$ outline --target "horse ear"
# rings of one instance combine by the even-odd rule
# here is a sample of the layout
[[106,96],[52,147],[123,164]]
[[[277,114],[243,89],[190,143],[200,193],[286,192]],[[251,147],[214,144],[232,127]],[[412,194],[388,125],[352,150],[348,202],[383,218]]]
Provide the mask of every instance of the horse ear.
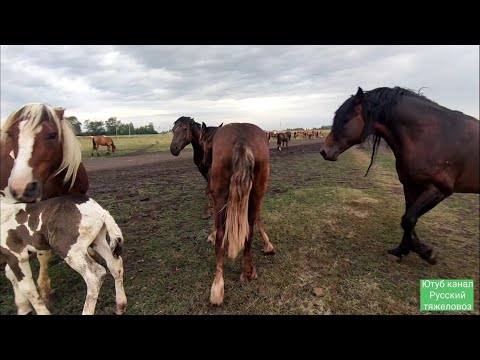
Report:
[[219,127],[222,127],[223,126],[223,122],[222,122]]
[[356,104],[361,103],[362,99],[363,101],[364,93],[361,87],[358,87],[358,90],[355,96],[355,100]]
[[57,107],[53,109],[55,112],[57,116],[61,121],[62,119],[63,121],[64,117],[65,108],[59,107]]
[[203,121],[202,124],[202,130],[206,129],[206,125]]

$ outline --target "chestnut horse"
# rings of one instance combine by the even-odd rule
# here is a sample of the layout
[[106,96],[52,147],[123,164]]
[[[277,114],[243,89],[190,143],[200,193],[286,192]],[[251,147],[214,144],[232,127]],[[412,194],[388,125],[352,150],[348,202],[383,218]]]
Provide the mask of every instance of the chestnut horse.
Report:
[[[207,152],[211,151],[211,164],[209,185],[214,200],[215,216],[215,231],[211,236],[215,236],[216,268],[216,274],[211,289],[210,302],[215,305],[223,304],[224,294],[223,265],[224,252],[226,248],[230,258],[235,259],[239,252],[244,248],[244,259],[243,270],[240,280],[252,280],[258,278],[253,262],[251,248],[254,224],[259,224],[260,233],[264,232],[260,220],[260,215],[269,179],[269,148],[268,141],[262,129],[255,125],[246,123],[232,123],[224,126],[218,130],[214,137],[201,136],[201,140]],[[264,243],[264,252],[274,254],[274,249],[268,238],[262,236]]]
[[[204,219],[210,218],[210,194],[208,185],[210,164],[204,160],[204,154],[203,149],[199,142],[201,131],[201,126],[199,123],[195,122],[193,118],[183,116],[175,121],[172,131],[173,132],[173,136],[170,147],[171,155],[178,156],[184,147],[191,143],[194,151],[193,158],[195,164],[207,182],[206,191],[206,202],[202,217]],[[209,127],[209,133],[214,134],[218,128],[222,127],[223,123],[218,127]]]
[[[53,108],[44,104],[28,104],[13,112],[7,119],[1,129],[0,148],[0,185],[1,195],[5,197],[3,201],[27,203],[35,202],[66,194],[86,194],[89,187],[88,177],[85,168],[81,162],[81,148],[69,121],[64,120],[64,108]],[[41,296],[46,302],[53,293],[48,275],[48,262],[51,257],[51,251],[42,251],[37,253],[40,265],[38,281]]]
[[99,155],[98,150],[99,146],[105,146],[107,147],[107,151],[106,155],[110,155],[110,148],[114,154],[116,150],[116,148],[112,139],[113,138],[104,135],[102,136],[91,136],[92,140],[93,147],[92,150],[92,158],[93,156],[93,151],[96,151],[98,157]]
[[352,146],[364,142],[372,133],[374,137],[371,161],[368,171],[372,165],[381,137],[385,140],[395,155],[398,177],[404,188],[405,211],[400,224],[404,232],[400,245],[388,251],[397,261],[412,251],[431,264],[436,264],[436,256],[431,247],[421,242],[414,230],[419,218],[454,193],[480,193],[479,144],[479,136],[480,124],[478,119],[444,107],[412,91],[397,87],[393,88],[382,87],[364,93],[361,88],[338,108],[335,114],[331,131],[321,146],[320,153],[327,160],[336,161],[339,155]]

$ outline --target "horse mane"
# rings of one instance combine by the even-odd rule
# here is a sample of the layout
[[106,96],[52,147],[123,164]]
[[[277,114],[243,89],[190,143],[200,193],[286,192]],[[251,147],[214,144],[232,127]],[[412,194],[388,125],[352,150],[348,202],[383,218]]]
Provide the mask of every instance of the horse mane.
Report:
[[22,120],[27,120],[23,128],[34,130],[41,124],[46,115],[49,121],[53,122],[56,126],[59,134],[58,139],[62,141],[63,155],[63,159],[61,164],[54,177],[66,169],[64,181],[66,183],[71,180],[70,190],[73,187],[81,161],[81,149],[72,126],[68,120],[61,120],[57,115],[54,109],[48,105],[39,103],[32,103],[24,106],[11,114],[6,120],[1,130],[1,142],[3,143],[8,135],[8,131],[14,126]]
[[[435,110],[443,113],[448,116],[457,115],[468,116],[461,112],[449,109],[431,100],[419,92],[397,86],[393,88],[381,87],[365,92],[361,102],[362,106],[363,116],[365,123],[364,129],[362,134],[361,143],[365,142],[368,137],[372,135],[374,123],[377,122],[387,124],[395,120],[394,110],[399,100],[407,97],[416,99],[423,105]],[[347,121],[352,118],[355,110],[354,108],[357,103],[355,95],[351,96],[336,110],[332,127],[333,136],[338,133]],[[377,135],[374,135],[372,152],[370,164],[365,175],[367,175],[374,161],[380,143],[381,137]]]
[[215,135],[219,129],[223,126],[223,122],[220,126],[211,126],[202,128],[200,137],[199,141],[203,151],[203,157],[202,161],[204,165],[210,168],[211,164],[211,152],[213,144],[213,140]]

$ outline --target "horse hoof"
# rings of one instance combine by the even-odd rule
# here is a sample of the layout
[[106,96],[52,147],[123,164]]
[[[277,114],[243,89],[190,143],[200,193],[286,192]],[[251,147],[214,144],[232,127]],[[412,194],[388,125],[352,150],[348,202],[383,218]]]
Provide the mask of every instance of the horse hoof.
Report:
[[267,256],[271,256],[275,255],[276,252],[275,249],[274,249],[267,251],[263,250],[263,255]]
[[246,280],[254,280],[258,278],[258,276],[255,270],[254,270],[249,274],[248,274],[244,272],[240,275],[240,281],[243,282]]
[[387,259],[391,261],[392,262],[397,262],[397,263],[401,261],[402,259],[402,257],[400,256],[398,256],[390,252],[392,250],[389,250],[387,255]]
[[431,255],[426,259],[425,259],[428,263],[432,265],[436,265],[437,263],[437,259],[436,254],[432,251]]
[[126,309],[126,304],[121,304],[117,305],[117,306],[115,310],[115,314],[118,315],[123,315],[125,313]]

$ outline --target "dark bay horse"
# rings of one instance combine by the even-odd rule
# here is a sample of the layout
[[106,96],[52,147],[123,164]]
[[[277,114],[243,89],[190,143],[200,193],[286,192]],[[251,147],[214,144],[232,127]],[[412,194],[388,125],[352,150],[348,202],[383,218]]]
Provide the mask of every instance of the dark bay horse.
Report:
[[[212,157],[209,186],[214,200],[215,216],[215,232],[211,235],[215,236],[216,268],[216,274],[211,289],[210,300],[212,304],[219,305],[223,303],[224,295],[223,264],[224,252],[226,248],[230,258],[235,259],[240,251],[244,250],[244,259],[241,281],[256,279],[257,275],[253,262],[251,248],[254,224],[259,224],[260,232],[264,231],[260,221],[260,215],[269,179],[269,148],[268,141],[262,129],[255,125],[246,123],[236,123],[226,125],[219,129],[214,137],[209,139],[202,136],[201,140],[209,143],[203,145],[207,152],[211,146]],[[262,235],[265,247],[265,253],[274,254],[274,249],[269,240]]]
[[112,138],[104,135],[102,136],[92,136],[91,135],[93,148],[92,149],[92,158],[93,156],[93,152],[96,151],[98,157],[99,156],[98,149],[101,146],[105,146],[107,147],[107,151],[106,155],[110,155],[110,151],[111,149],[114,154],[116,150],[116,148]]
[[281,148],[286,146],[287,151],[288,149],[289,136],[285,133],[278,133],[277,136],[277,147],[280,152],[281,150]]
[[[210,217],[210,194],[208,185],[209,177],[210,163],[204,159],[204,152],[202,147],[199,142],[201,131],[201,126],[199,123],[195,122],[193,118],[183,116],[175,121],[172,131],[173,132],[173,136],[170,147],[171,155],[178,156],[184,147],[191,143],[194,151],[193,158],[195,164],[207,182],[206,191],[206,204],[202,216],[202,218],[206,219]],[[223,123],[218,127],[209,127],[208,133],[212,135],[216,132],[218,128],[222,127]]]
[[[88,177],[84,166],[81,162],[81,148],[69,121],[64,120],[64,108],[53,108],[44,104],[28,104],[14,112],[7,118],[1,130],[0,165],[0,195],[5,197],[4,201],[27,203],[31,203],[66,194],[86,194],[89,187]],[[48,262],[51,256],[50,251],[36,253],[40,264],[38,282],[41,297],[46,301],[53,292],[50,286],[50,280],[48,276]]]
[[339,155],[352,146],[363,142],[373,133],[374,139],[370,168],[382,137],[395,154],[398,177],[404,188],[405,210],[401,223],[404,233],[400,246],[387,251],[398,260],[412,251],[431,264],[436,264],[436,256],[431,247],[421,242],[414,230],[419,218],[454,193],[480,193],[479,133],[480,125],[478,120],[461,112],[448,109],[412,91],[397,87],[393,88],[382,87],[366,92],[359,88],[356,94],[345,101],[336,111],[331,132],[321,146],[320,153],[327,160],[336,161]]
[[[18,315],[31,313],[33,307],[37,315],[48,315],[50,312],[45,301],[39,297],[32,275],[29,260],[29,252],[45,251],[52,248],[67,264],[81,275],[86,283],[87,293],[83,310],[83,315],[93,315],[106,272],[104,267],[90,257],[89,252],[90,245],[104,259],[115,281],[117,307],[115,313],[119,315],[125,312],[127,301],[123,284],[123,261],[121,255],[123,240],[122,232],[111,215],[96,202],[84,195],[64,195],[32,204],[18,203],[8,203],[4,198],[0,199],[2,214],[0,232],[0,252],[7,260],[5,274],[12,284]],[[108,244],[106,237],[108,231],[110,240]]]

